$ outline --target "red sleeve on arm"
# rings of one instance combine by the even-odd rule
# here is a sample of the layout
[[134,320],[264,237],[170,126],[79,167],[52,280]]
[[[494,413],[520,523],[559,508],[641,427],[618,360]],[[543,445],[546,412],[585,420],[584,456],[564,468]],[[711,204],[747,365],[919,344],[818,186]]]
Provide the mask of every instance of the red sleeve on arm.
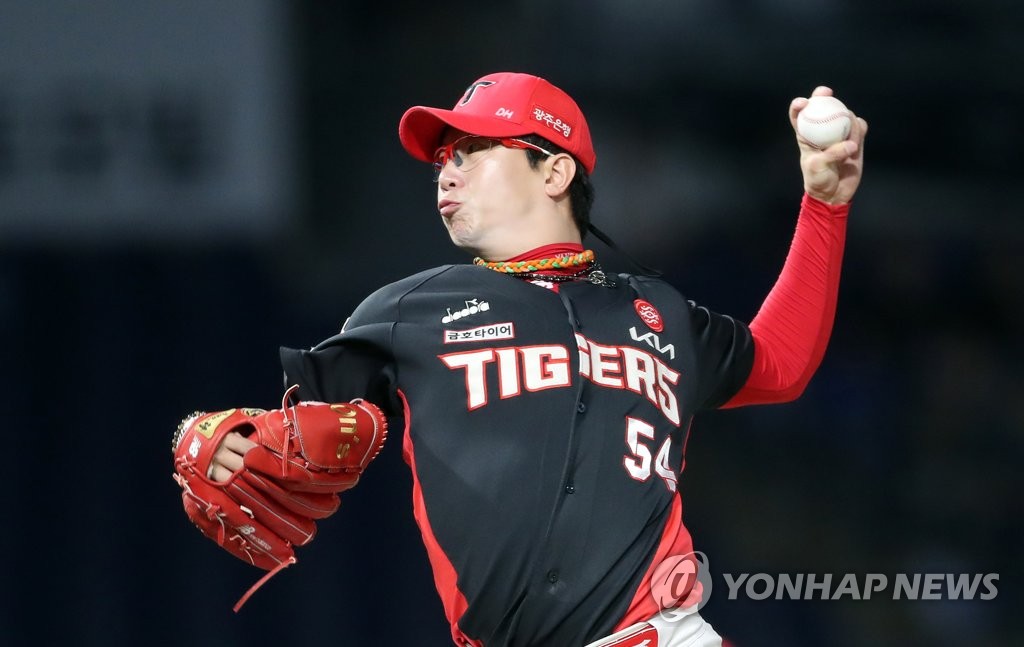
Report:
[[849,205],[830,205],[804,194],[794,239],[779,278],[749,326],[754,341],[754,357],[751,372],[743,387],[722,408],[727,408],[747,405],[788,402],[800,396],[822,360],[831,332],[835,313]]

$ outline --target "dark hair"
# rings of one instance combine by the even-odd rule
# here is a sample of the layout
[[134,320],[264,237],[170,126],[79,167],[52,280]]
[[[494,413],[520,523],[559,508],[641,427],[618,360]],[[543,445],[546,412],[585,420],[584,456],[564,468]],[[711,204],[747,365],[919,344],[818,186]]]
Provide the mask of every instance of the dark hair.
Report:
[[[573,157],[576,167],[576,172],[568,190],[573,220],[580,232],[581,238],[586,236],[589,229],[590,219],[590,213],[594,200],[594,190],[587,171],[577,159]],[[532,134],[516,138],[538,146],[548,151],[556,154],[568,152],[545,138]],[[531,168],[536,168],[546,156],[538,151],[527,149],[526,151]]]

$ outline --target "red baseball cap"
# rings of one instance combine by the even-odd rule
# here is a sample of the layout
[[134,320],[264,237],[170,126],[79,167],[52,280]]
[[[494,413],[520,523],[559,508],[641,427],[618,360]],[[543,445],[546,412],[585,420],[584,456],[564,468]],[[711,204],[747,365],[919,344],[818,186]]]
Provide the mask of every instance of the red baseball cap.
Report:
[[574,156],[590,174],[597,162],[588,125],[581,110],[570,96],[544,79],[528,74],[503,72],[485,75],[470,85],[452,110],[415,106],[406,111],[399,124],[399,138],[406,151],[417,160],[431,163],[447,126],[474,135],[488,137],[513,137],[536,134],[554,143]]

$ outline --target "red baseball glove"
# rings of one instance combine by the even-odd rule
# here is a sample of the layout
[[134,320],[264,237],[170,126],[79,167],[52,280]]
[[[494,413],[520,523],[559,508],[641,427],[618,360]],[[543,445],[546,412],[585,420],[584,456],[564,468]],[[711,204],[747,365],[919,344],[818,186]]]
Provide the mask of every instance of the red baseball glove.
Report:
[[[293,546],[306,544],[315,536],[315,520],[327,517],[339,508],[338,493],[354,487],[366,466],[378,455],[387,437],[387,421],[380,409],[363,399],[340,404],[301,402],[288,407],[288,399],[297,387],[292,387],[284,396],[281,409],[269,411],[251,408],[238,408],[212,413],[196,412],[181,422],[172,441],[175,469],[174,477],[181,487],[185,512],[202,533],[242,560],[269,571],[236,605],[236,611],[268,577],[296,561]],[[244,455],[243,466],[222,483],[209,477],[213,456],[227,433],[237,432],[258,444]]]

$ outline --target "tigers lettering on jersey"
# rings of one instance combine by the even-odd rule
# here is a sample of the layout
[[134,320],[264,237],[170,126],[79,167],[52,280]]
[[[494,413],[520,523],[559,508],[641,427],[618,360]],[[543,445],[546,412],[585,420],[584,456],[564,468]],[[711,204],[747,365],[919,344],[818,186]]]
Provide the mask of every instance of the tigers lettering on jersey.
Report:
[[523,389],[530,391],[569,386],[571,382],[569,375],[569,354],[565,346],[555,345],[491,348],[442,355],[438,357],[451,369],[464,369],[468,410],[474,410],[487,404],[489,397],[486,378],[487,366],[493,363],[497,365],[499,394],[502,399],[520,395]]
[[[487,379],[489,370],[496,371],[499,397],[503,399],[519,396],[523,393],[571,386],[569,350],[561,344],[517,347],[489,348],[445,354],[437,357],[450,369],[464,371],[468,410],[475,410],[488,404],[490,396]],[[674,387],[678,384],[680,373],[670,368],[665,362],[645,351],[634,347],[602,345],[577,334],[580,375],[599,386],[627,390],[644,396],[675,426],[680,426],[680,411]]]
[[663,413],[667,419],[676,426],[680,426],[680,410],[674,388],[678,383],[680,375],[660,359],[643,350],[628,346],[608,346],[599,344],[577,333],[576,336],[580,357],[580,374],[596,384],[612,388],[625,389],[643,395]]

